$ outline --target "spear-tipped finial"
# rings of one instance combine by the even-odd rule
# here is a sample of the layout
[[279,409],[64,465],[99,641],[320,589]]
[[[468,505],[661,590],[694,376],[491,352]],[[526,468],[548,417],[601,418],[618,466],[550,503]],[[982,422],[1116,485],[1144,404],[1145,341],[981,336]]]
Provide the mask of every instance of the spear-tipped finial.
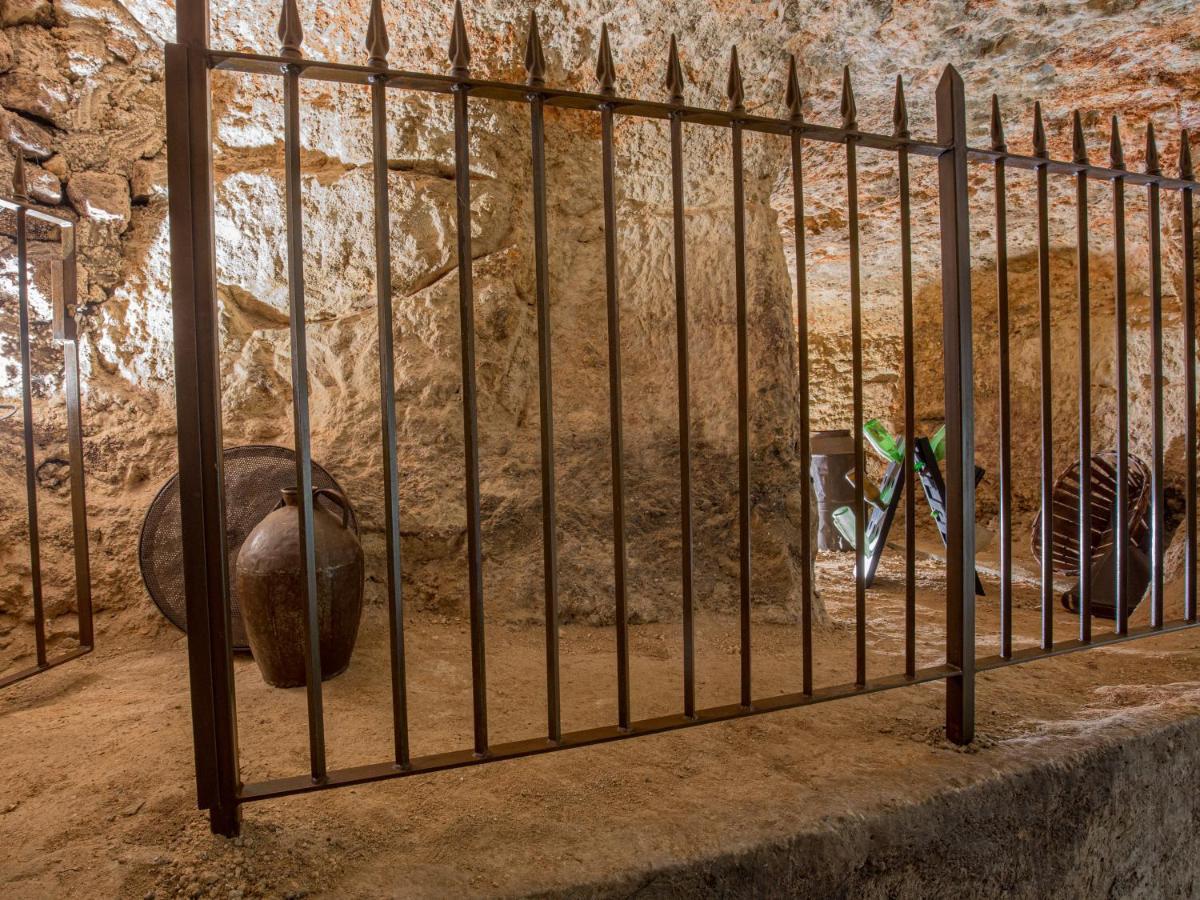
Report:
[[461,0],[456,0],[454,14],[451,37],[448,49],[448,57],[451,64],[451,75],[458,77],[468,76],[471,57]]
[[531,86],[539,86],[545,83],[546,66],[543,47],[536,12],[531,10],[529,20],[529,26],[525,52],[524,63],[527,75],[527,83]]
[[744,103],[745,97],[744,86],[739,61],[737,47],[733,46],[731,50],[729,75],[727,82],[727,95],[729,102],[729,108],[731,112],[736,113],[746,112]]
[[1001,110],[998,95],[993,93],[991,103],[990,136],[992,150],[1003,152],[1007,150],[1006,138],[1003,129]]
[[1080,113],[1075,109],[1072,118],[1072,128],[1073,162],[1086,166],[1089,162],[1086,141],[1083,129]]
[[281,45],[280,56],[288,58],[298,58],[302,57],[301,48],[303,37],[303,31],[296,0],[283,0],[277,32]]
[[1034,155],[1038,157],[1048,157],[1047,137],[1045,130],[1041,108],[1040,101],[1036,101],[1034,108],[1034,119],[1033,142]]
[[368,54],[368,65],[386,68],[387,64],[387,56],[390,46],[383,14],[383,5],[382,0],[372,0],[369,16],[366,37],[366,46]]
[[1157,146],[1154,126],[1152,120],[1148,120],[1147,125],[1146,146],[1145,161],[1147,173],[1155,175],[1161,174],[1161,168]]
[[1117,169],[1125,169],[1125,164],[1122,143],[1119,130],[1119,121],[1117,115],[1112,115],[1111,120],[1110,159],[1112,168]]
[[857,130],[858,125],[857,118],[857,111],[850,74],[850,67],[846,64],[843,71],[843,77],[841,103],[841,112],[844,130]]
[[685,85],[684,78],[678,52],[677,41],[675,34],[671,34],[670,38],[667,69],[664,84],[669,94],[669,101],[674,104],[681,104],[685,101],[683,91]]
[[616,74],[607,24],[602,22],[598,60],[596,70],[596,75],[600,88],[601,93],[607,95],[616,95]]
[[27,189],[24,159],[24,151],[16,142],[10,144],[14,157],[14,167],[12,179],[13,198],[20,201],[29,201]]
[[803,99],[798,77],[798,69],[795,54],[790,54],[789,61],[785,102],[792,120],[798,122],[803,122],[803,112],[802,107]]
[[1181,133],[1180,143],[1179,166],[1180,178],[1184,180],[1194,180],[1194,172],[1190,147],[1190,135],[1188,129],[1183,129]]
[[896,78],[895,98],[894,102],[893,117],[894,132],[895,136],[905,138],[910,136],[907,110],[902,77],[899,73]]

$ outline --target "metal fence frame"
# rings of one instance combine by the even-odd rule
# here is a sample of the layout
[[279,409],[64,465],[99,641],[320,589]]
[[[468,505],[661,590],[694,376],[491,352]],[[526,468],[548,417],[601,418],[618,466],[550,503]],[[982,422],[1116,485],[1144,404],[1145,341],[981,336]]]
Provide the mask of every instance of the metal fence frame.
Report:
[[[16,231],[19,336],[22,376],[22,423],[36,658],[35,665],[0,675],[0,689],[92,652],[94,645],[94,633],[84,476],[77,325],[76,321],[77,283],[75,222],[37,207],[29,198],[26,187],[23,151],[14,144],[13,198],[0,198],[0,208],[15,213]],[[29,298],[29,219],[58,230],[61,259],[52,260],[51,282],[53,317],[53,338],[62,344],[64,369],[63,396],[66,408],[75,592],[79,647],[54,656],[49,655],[46,638],[37,493],[37,465],[35,460]]]
[[[447,75],[406,72],[387,67],[389,44],[380,0],[373,0],[366,25],[366,66],[305,60],[296,0],[283,0],[278,56],[215,50],[208,47],[208,0],[178,0],[177,41],[166,46],[171,252],[189,657],[199,806],[210,811],[212,830],[235,835],[241,803],[602,743],[932,681],[946,682],[946,731],[952,742],[969,743],[974,735],[975,673],[1006,665],[1195,625],[1194,268],[1190,216],[1195,183],[1188,160],[1179,179],[1127,170],[1118,154],[1111,169],[1091,165],[1080,152],[1071,163],[1048,159],[1043,136],[1036,157],[1009,154],[997,126],[987,150],[968,147],[963,79],[948,66],[936,90],[937,141],[913,139],[898,80],[893,135],[859,129],[848,70],[843,84],[842,123],[837,128],[804,122],[794,58],[787,79],[787,118],[748,114],[735,49],[725,111],[687,105],[673,39],[669,51],[666,103],[621,97],[606,26],[602,31],[595,94],[548,87],[536,17],[530,16],[525,85],[474,78],[462,4],[455,4]],[[1119,207],[1125,184],[1148,186],[1154,211],[1162,188],[1181,191],[1187,235],[1188,398],[1187,609],[1184,621],[1165,623],[1162,612],[1162,397],[1156,386],[1154,620],[1150,628],[1128,629],[1123,610],[1112,635],[1092,636],[1087,584],[1079,639],[1056,643],[1049,624],[1053,612],[1052,590],[1044,593],[1042,646],[1013,652],[1011,645],[1011,465],[1002,455],[1002,646],[1000,655],[976,659],[974,595],[974,399],[968,177],[970,163],[992,164],[997,182],[1001,308],[1007,322],[1004,174],[1007,167],[1030,169],[1038,173],[1043,345],[1049,375],[1048,174],[1073,175],[1085,203],[1088,178],[1112,182]],[[789,137],[796,212],[801,467],[810,462],[802,146],[807,140],[844,146],[849,210],[857,533],[855,681],[852,684],[813,688],[812,585],[807,566],[801,579],[802,690],[778,696],[754,698],[750,631],[751,578],[748,341],[742,143],[746,131]],[[244,785],[239,774],[225,548],[209,77],[214,69],[283,79],[286,225],[302,560],[306,568],[309,773]],[[302,80],[364,85],[371,91],[378,309],[394,748],[392,759],[359,767],[330,771],[326,766],[313,549],[299,154]],[[452,95],[453,100],[473,697],[473,747],[412,758],[408,739],[389,259],[385,96],[390,89]],[[530,111],[542,463],[547,723],[546,734],[511,743],[491,744],[487,720],[468,128],[471,97],[525,104]],[[908,158],[913,154],[937,159],[940,200],[947,433],[946,664],[918,669],[915,662],[914,517],[911,471],[908,474],[904,673],[868,677],[862,523],[865,522],[857,147],[895,152],[900,175],[905,371],[905,446],[914,447],[913,314]],[[617,722],[583,731],[563,733],[560,718],[544,111],[548,105],[598,113],[601,126],[615,553]],[[616,116],[666,120],[671,129],[681,462],[683,688],[680,713],[636,721],[630,711],[613,123]],[[731,139],[736,262],[741,690],[740,703],[697,710],[695,699],[683,125],[729,128]],[[1009,439],[1008,346],[1002,338],[1002,432]],[[1161,346],[1161,257],[1155,248],[1156,346]],[[803,478],[801,552],[809,555],[809,485]],[[1043,447],[1044,480],[1053,479],[1048,428]],[[1081,322],[1087,323],[1087,287],[1083,278]],[[1119,404],[1128,415],[1124,369]],[[1049,410],[1049,382],[1043,388],[1044,412]]]

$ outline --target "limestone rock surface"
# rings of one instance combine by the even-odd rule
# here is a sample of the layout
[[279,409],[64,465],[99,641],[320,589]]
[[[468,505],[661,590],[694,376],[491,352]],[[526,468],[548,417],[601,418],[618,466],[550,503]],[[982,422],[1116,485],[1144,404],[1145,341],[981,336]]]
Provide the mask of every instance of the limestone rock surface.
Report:
[[109,173],[86,171],[73,174],[68,185],[68,195],[72,204],[80,215],[98,223],[110,223],[118,232],[126,230],[131,217],[130,189],[128,182],[123,176]]
[[3,4],[0,8],[0,21],[5,26],[9,26],[25,24],[35,24],[48,26],[53,23],[53,7],[50,0],[3,0]]
[[[946,62],[960,66],[968,86],[971,140],[985,145],[989,94],[1000,92],[1011,146],[1027,148],[1032,99],[1045,101],[1052,154],[1070,155],[1066,114],[1077,105],[1098,159],[1111,113],[1125,113],[1128,157],[1140,165],[1140,130],[1153,114],[1168,161],[1176,157],[1180,127],[1200,128],[1200,52],[1188,0],[1062,4],[830,1],[819,13],[793,0],[758,3],[550,0],[539,7],[550,85],[592,90],[600,20],[610,23],[620,93],[662,100],[668,34],[677,31],[688,103],[723,107],[728,49],[737,44],[751,113],[783,114],[787,52],[797,53],[808,121],[836,124],[841,65],[852,63],[861,128],[889,132],[895,75],[904,75],[912,133],[934,135],[933,90]],[[162,46],[173,38],[173,4],[150,0],[9,0],[0,37],[0,134],[25,148],[36,199],[78,218],[80,308],[97,605],[159,620],[135,581],[137,527],[157,488],[176,469]],[[448,98],[394,90],[387,101],[391,279],[406,597],[414,606],[460,613],[466,601],[462,418],[452,121]],[[541,463],[528,110],[522,105],[471,101],[472,213],[486,586],[489,614],[512,622],[541,617]],[[358,86],[305,82],[301,114],[303,231],[314,456],[347,487],[365,527],[370,601],[382,598],[382,500],[369,94]],[[564,615],[602,623],[613,619],[608,362],[599,143],[595,115],[553,108],[547,112],[551,308],[560,557]],[[679,470],[671,196],[666,124],[618,117],[616,139],[630,607],[634,620],[673,619],[680,608]],[[214,178],[225,444],[292,441],[280,80],[213,73]],[[752,510],[756,615],[789,621],[798,613],[799,539],[794,212],[787,140],[754,134],[746,136]],[[685,163],[697,603],[729,609],[737,604],[737,405],[729,134],[687,125]],[[850,426],[850,365],[845,157],[840,146],[807,141],[805,222],[814,429]],[[902,402],[898,201],[894,155],[860,152],[865,398],[867,413],[899,428]],[[1036,512],[1036,273],[1032,273],[1031,181],[1013,173],[1010,205],[1017,473],[1020,528]],[[936,166],[912,159],[919,429],[931,432],[943,418]],[[993,243],[988,170],[972,169],[980,464],[994,472],[996,383]],[[1058,184],[1052,197],[1056,459],[1069,460],[1073,439],[1073,190]],[[480,77],[520,81],[527,2],[467,3],[473,70]],[[386,0],[393,67],[444,72],[451,4]],[[362,63],[367,4],[300,3],[307,57]],[[44,293],[34,297],[40,459],[60,455],[63,425],[52,400],[61,375]],[[214,47],[274,54],[277,2],[212,2]],[[1148,361],[1144,230],[1131,229],[1131,383],[1136,386],[1135,446],[1143,442]],[[1110,272],[1096,262],[1096,441],[1113,440]],[[25,613],[17,599],[29,569],[20,540],[0,549],[1,639]],[[1169,479],[1182,479],[1181,349],[1173,344],[1167,358]],[[0,312],[0,403],[19,389],[11,306]],[[1101,184],[1093,186],[1093,257],[1110,252],[1111,210]],[[1166,257],[1168,326],[1178,324],[1182,261],[1173,240]],[[3,497],[23,497],[20,467],[7,467]],[[984,524],[995,512],[994,476],[980,488]],[[4,499],[0,513],[20,536],[22,507]],[[5,419],[1,437],[19,459],[15,419]],[[1178,205],[1171,197],[1163,221],[1178,234]],[[7,264],[0,275],[11,298],[15,270]],[[1145,209],[1131,191],[1131,223]],[[0,153],[0,179],[13,164]]]

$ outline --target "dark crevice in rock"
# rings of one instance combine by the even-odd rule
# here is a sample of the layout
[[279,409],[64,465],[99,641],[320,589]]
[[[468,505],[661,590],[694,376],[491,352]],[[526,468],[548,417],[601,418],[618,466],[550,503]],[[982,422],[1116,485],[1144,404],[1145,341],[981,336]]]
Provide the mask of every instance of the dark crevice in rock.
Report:
[[394,158],[388,160],[388,170],[409,173],[420,174],[451,181],[455,181],[455,172],[452,166],[429,160],[398,159]]
[[[418,281],[415,286],[406,292],[403,296],[411,298],[436,285],[455,272],[458,268],[457,260],[436,270]],[[472,258],[472,263],[477,263],[490,257],[504,252],[514,246],[510,242],[494,249],[475,254]]]
[[285,329],[289,327],[289,317],[285,312],[270,305],[238,285],[230,284],[221,284],[218,289],[219,298],[226,303],[225,310],[230,318],[237,321],[239,331],[246,333],[254,331]]
[[[455,172],[452,166],[431,160],[418,160],[388,159],[388,169],[392,171],[430,177],[451,182],[456,180]],[[472,170],[470,174],[471,181],[495,180],[494,176],[489,175]],[[371,164],[365,164],[363,168],[369,168]]]

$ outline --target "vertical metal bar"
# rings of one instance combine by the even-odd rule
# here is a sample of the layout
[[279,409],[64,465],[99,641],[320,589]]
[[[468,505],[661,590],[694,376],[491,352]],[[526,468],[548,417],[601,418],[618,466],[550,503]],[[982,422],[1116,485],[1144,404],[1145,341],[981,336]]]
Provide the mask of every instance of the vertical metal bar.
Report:
[[1053,560],[1053,490],[1054,478],[1052,416],[1052,367],[1050,262],[1048,225],[1048,170],[1046,165],[1039,165],[1036,170],[1037,184],[1038,252],[1040,344],[1041,377],[1040,390],[1041,442],[1040,446],[1041,572],[1041,648],[1049,650],[1053,645],[1054,585]]
[[733,199],[738,390],[738,409],[739,533],[741,706],[752,706],[751,607],[751,538],[749,386],[749,354],[744,179],[744,144],[742,123],[735,120],[732,126]]
[[40,538],[37,493],[36,461],[34,451],[31,360],[31,342],[28,303],[28,243],[26,210],[22,207],[16,211],[16,222],[19,337],[20,343],[22,399],[22,427],[28,525],[29,551],[37,666],[45,666],[47,661],[43,591],[40,557]]
[[601,109],[603,193],[605,232],[606,282],[610,393],[610,427],[617,657],[618,725],[627,729],[630,724],[627,588],[627,556],[626,552],[622,406],[619,283],[615,184],[614,113],[612,104],[605,103]]
[[1092,503],[1090,471],[1092,454],[1091,409],[1090,300],[1088,194],[1088,177],[1082,169],[1076,176],[1077,245],[1077,287],[1079,307],[1079,440],[1080,489],[1078,505],[1079,525],[1079,639],[1086,643],[1092,640],[1092,546],[1091,523]]
[[[911,237],[911,205],[908,148],[903,144],[898,151],[898,163],[901,239],[903,359],[904,399],[903,469],[905,509],[905,673],[907,677],[914,677],[916,672],[916,571],[915,424],[915,372]],[[893,121],[896,137],[910,138],[902,77],[897,76]]]
[[381,430],[384,479],[385,527],[389,625],[389,656],[391,675],[394,753],[398,766],[407,767],[410,761],[408,729],[401,543],[393,330],[392,279],[390,248],[390,216],[388,182],[387,91],[385,76],[372,76],[370,88],[372,111],[372,143],[376,271],[376,300],[377,310]]
[[[1185,394],[1186,519],[1185,576],[1185,617],[1190,623],[1197,620],[1197,491],[1196,405],[1197,401],[1196,372],[1196,316],[1193,188],[1186,188],[1181,191],[1183,247],[1184,366]],[[1186,178],[1193,177],[1188,165],[1180,175]],[[1181,138],[1185,145],[1189,138],[1186,130]],[[1190,151],[1187,156],[1190,163]]]
[[794,204],[797,299],[797,334],[800,412],[799,417],[801,525],[800,543],[802,563],[801,584],[802,673],[803,692],[810,695],[813,690],[812,594],[811,497],[810,378],[805,225],[803,174],[803,130],[798,127],[792,129],[790,137]]
[[960,674],[947,678],[946,730],[949,740],[963,745],[973,740],[975,703],[974,564],[975,545],[974,417],[968,168],[966,129],[966,109],[963,81],[953,66],[947,66],[936,92],[937,140],[947,148],[939,158],[939,186],[945,361],[944,381],[947,437],[946,472],[947,502],[947,664],[959,667]]
[[238,755],[225,530],[219,352],[220,336],[216,298],[209,70],[207,63],[208,10],[206,0],[185,0],[176,5],[178,43],[167,44],[165,58],[171,270],[183,569],[188,629],[188,649],[194,754],[199,808],[210,810],[210,826],[215,833],[232,836],[240,830]]
[[557,743],[562,740],[560,684],[557,535],[555,489],[552,357],[552,338],[549,291],[549,245],[547,219],[544,108],[545,96],[537,89],[544,85],[546,66],[536,13],[531,10],[525,57],[527,81],[531,89],[526,96],[531,108],[531,155],[535,250],[536,301],[538,326],[539,382],[543,535],[544,611],[547,701],[547,734],[550,742]]
[[1160,628],[1164,620],[1164,556],[1165,552],[1164,469],[1163,343],[1160,186],[1153,182],[1149,187],[1149,215],[1151,334],[1152,430],[1151,492],[1152,570],[1151,593],[1151,627]]
[[176,4],[176,41],[182,46],[206,49],[209,38],[210,22],[209,0],[180,0]]
[[313,780],[321,780],[326,776],[319,618],[316,569],[307,352],[300,149],[300,66],[288,63],[284,68],[285,127],[284,132],[286,215],[293,419],[296,456],[297,512],[305,610],[305,660],[310,766]]
[[676,112],[671,115],[670,124],[676,313],[678,405],[680,463],[681,542],[684,690],[685,715],[695,717],[695,659],[694,580],[691,469],[689,356],[687,287],[686,274],[685,206],[682,113]]
[[89,541],[87,530],[84,457],[77,327],[74,318],[77,299],[77,269],[74,228],[62,228],[62,262],[56,268],[54,275],[62,311],[64,334],[64,391],[66,406],[70,468],[70,480],[76,604],[80,646],[89,648],[94,645],[94,633],[90,570]]
[[[1117,488],[1116,505],[1116,614],[1115,629],[1118,634],[1126,633],[1128,626],[1128,612],[1129,490],[1128,436],[1129,428],[1128,397],[1127,294],[1125,216],[1125,181],[1123,177],[1113,179],[1114,236],[1115,348],[1117,378],[1116,473]],[[1114,116],[1114,134],[1117,123]]]
[[1007,225],[1006,162],[1002,157],[994,165],[995,192],[996,272],[998,331],[999,403],[999,455],[1000,607],[1000,656],[1008,659],[1012,653],[1012,485],[1011,458],[1012,433],[1011,420],[1011,376]]
[[546,202],[546,171],[544,115],[544,94],[530,91],[533,207],[537,321],[538,325],[539,390],[541,436],[541,470],[546,659],[548,736],[551,741],[561,741],[558,580],[551,341],[549,282],[549,245]]
[[461,82],[454,85],[455,179],[457,203],[457,237],[464,436],[466,510],[467,514],[468,564],[472,673],[474,748],[476,755],[487,755],[488,745],[484,605],[483,594],[480,478],[475,350],[474,295],[473,289],[469,125],[469,84]]
[[852,358],[852,394],[855,473],[854,496],[855,527],[855,636],[856,684],[863,685],[866,681],[866,517],[864,480],[865,476],[865,448],[863,430],[862,332],[861,307],[860,246],[856,141],[850,136],[846,142],[846,163],[848,215]]
[[911,205],[908,149],[903,146],[898,152],[902,286],[904,414],[905,564],[905,674],[910,678],[916,674],[916,485],[914,460],[915,438],[915,383],[913,281],[911,235]]

